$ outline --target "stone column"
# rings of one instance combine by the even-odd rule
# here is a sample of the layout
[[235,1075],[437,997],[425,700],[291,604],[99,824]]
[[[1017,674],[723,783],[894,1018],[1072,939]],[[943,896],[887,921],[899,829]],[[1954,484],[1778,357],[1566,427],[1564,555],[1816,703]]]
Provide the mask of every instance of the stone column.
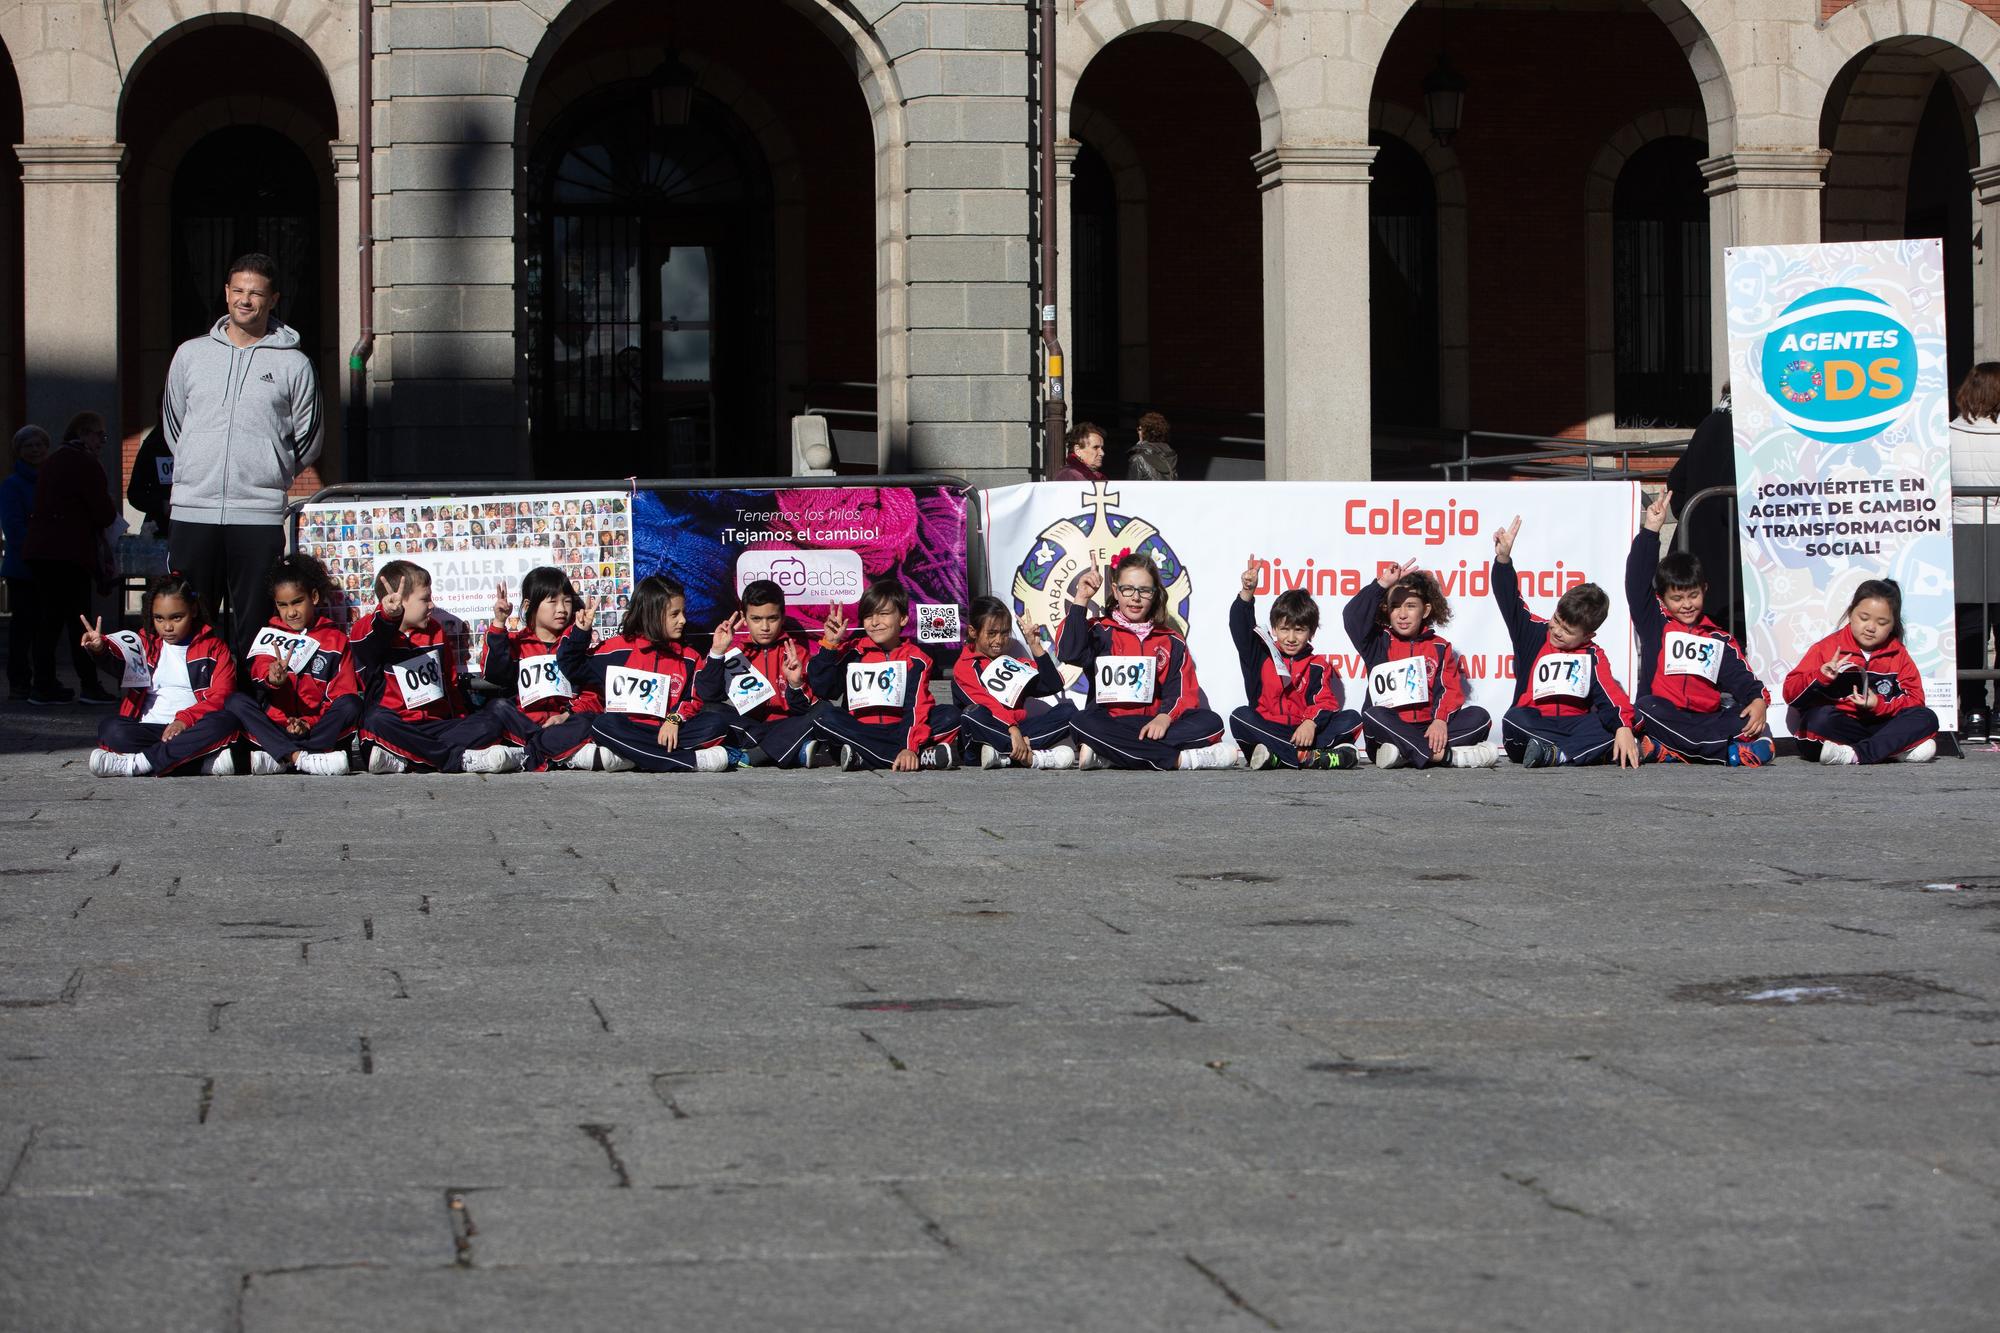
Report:
[[1253,157],[1263,195],[1263,252],[1265,395],[1265,474],[1268,479],[1365,480],[1371,476],[1368,190],[1374,147],[1355,144],[1305,147],[1281,146]]
[[1975,360],[1982,361],[2000,357],[2000,164],[1974,168],[1969,174],[1972,187],[1975,233],[1974,318]]
[[1711,350],[1712,384],[1717,393],[1730,374],[1724,257],[1727,247],[1756,245],[1815,243],[1820,240],[1820,195],[1824,170],[1831,154],[1818,148],[1747,148],[1704,160],[1700,164],[1710,200],[1711,242]]
[[[1077,414],[1074,402],[1075,369],[1077,352],[1074,333],[1073,311],[1076,299],[1076,270],[1074,262],[1073,190],[1074,167],[1082,145],[1074,139],[1057,140],[1055,151],[1057,241],[1057,266],[1059,279],[1058,335],[1067,359],[1065,382],[1070,398],[1068,419],[1074,424]],[[1044,464],[1046,472],[1052,472],[1062,465],[1064,450],[1062,442],[1049,440]]]
[[106,417],[111,454],[101,458],[116,492],[122,493],[122,460],[116,452],[121,436],[119,382],[118,186],[126,148],[119,142],[64,142],[17,144],[16,151],[22,165],[23,291],[25,322],[26,420],[42,425],[57,439],[71,414],[88,408]]
[[329,146],[334,170],[336,230],[330,241],[337,247],[338,341],[331,355],[321,357],[321,376],[332,375],[332,382],[322,384],[323,410],[327,413],[326,438],[317,466],[321,478],[328,483],[352,479],[355,470],[350,464],[347,434],[349,377],[346,367],[349,352],[359,338],[363,301],[373,297],[360,293],[359,253],[356,244],[360,217],[358,144],[337,141]]

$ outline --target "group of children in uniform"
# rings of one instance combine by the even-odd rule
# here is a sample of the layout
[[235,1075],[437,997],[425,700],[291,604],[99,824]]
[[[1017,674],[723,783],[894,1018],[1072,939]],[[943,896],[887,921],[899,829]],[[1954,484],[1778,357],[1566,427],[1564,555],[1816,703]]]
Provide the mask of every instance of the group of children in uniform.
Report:
[[[1732,637],[1704,615],[1705,576],[1693,555],[1658,553],[1668,495],[1648,505],[1626,567],[1626,589],[1640,649],[1640,695],[1628,698],[1594,636],[1609,614],[1609,597],[1594,583],[1568,589],[1548,620],[1527,611],[1510,561],[1521,520],[1496,533],[1490,585],[1514,647],[1516,697],[1493,745],[1489,713],[1470,704],[1459,656],[1439,633],[1453,613],[1435,578],[1412,562],[1386,571],[1345,606],[1342,622],[1366,669],[1364,706],[1350,710],[1334,658],[1313,651],[1320,609],[1303,589],[1281,592],[1256,626],[1254,556],[1228,613],[1248,701],[1225,721],[1204,705],[1193,657],[1167,606],[1159,570],[1145,553],[1124,551],[1112,565],[1106,612],[1093,606],[1105,580],[1094,568],[1077,576],[1053,633],[989,596],[972,601],[947,705],[932,703],[933,660],[904,636],[910,600],[894,580],[875,581],[858,602],[856,634],[836,606],[813,642],[787,620],[784,592],[768,580],[749,584],[702,654],[687,646],[686,591],[664,574],[639,580],[614,636],[597,641],[591,610],[559,569],[538,567],[523,578],[518,609],[501,584],[479,660],[496,697],[478,708],[468,699],[423,566],[395,559],[378,572],[374,607],[344,633],[327,613],[334,589],[311,556],[283,556],[269,577],[277,614],[255,635],[240,671],[186,580],[168,574],[151,585],[146,629],[109,634],[87,621],[81,644],[121,677],[122,708],[103,724],[90,768],[101,776],[236,771],[344,775],[357,737],[369,772],[501,772],[554,768],[709,772],[760,766],[908,770],[957,768],[962,754],[983,767],[1176,769],[1497,766],[1502,754],[1524,766],[1693,762],[1759,767],[1774,758],[1765,720],[1770,698]],[[1903,640],[1897,584],[1872,579],[1858,585],[1841,627],[1814,646],[1784,682],[1803,756],[1830,764],[1930,760],[1939,726]],[[1075,700],[1058,663],[1080,671],[1085,693]]]

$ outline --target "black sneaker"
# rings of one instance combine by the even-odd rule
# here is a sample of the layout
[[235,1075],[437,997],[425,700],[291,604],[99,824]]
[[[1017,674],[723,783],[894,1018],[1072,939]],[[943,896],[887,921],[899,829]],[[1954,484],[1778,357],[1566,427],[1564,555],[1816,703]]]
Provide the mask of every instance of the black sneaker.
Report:
[[926,747],[920,755],[919,768],[925,769],[949,771],[958,769],[958,760],[953,746],[947,742],[941,742]]
[[1353,744],[1341,744],[1332,747],[1313,750],[1303,767],[1315,769],[1336,770],[1352,769],[1360,767],[1360,753]]
[[37,706],[55,706],[69,704],[76,700],[75,692],[63,686],[55,686],[45,689],[32,691],[26,700],[31,704]]
[[77,696],[75,701],[78,705],[87,706],[111,706],[120,702],[117,697],[100,689],[85,688]]
[[1528,768],[1555,766],[1558,761],[1558,752],[1556,747],[1547,741],[1538,737],[1531,737],[1525,744],[1522,765]]
[[1988,743],[1992,737],[1992,718],[1990,713],[1982,708],[1974,708],[1967,711],[1961,719],[1961,740],[1971,743]]
[[820,740],[812,740],[802,743],[799,752],[799,767],[811,769],[833,767],[840,762],[838,748],[832,742]]
[[841,771],[848,772],[859,771],[864,765],[862,758],[858,750],[853,745],[841,744],[836,765]]

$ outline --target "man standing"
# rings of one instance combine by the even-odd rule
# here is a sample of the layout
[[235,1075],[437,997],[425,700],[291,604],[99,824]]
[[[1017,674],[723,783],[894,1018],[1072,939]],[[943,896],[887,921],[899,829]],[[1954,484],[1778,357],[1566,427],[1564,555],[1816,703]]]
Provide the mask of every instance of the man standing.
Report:
[[161,420],[167,449],[175,459],[170,552],[174,567],[189,579],[217,623],[225,601],[230,611],[229,642],[240,657],[273,610],[265,581],[270,566],[283,549],[283,524],[291,481],[320,453],[322,429],[317,380],[310,358],[300,350],[297,332],[272,316],[280,294],[276,262],[267,255],[251,253],[232,263],[225,290],[226,314],[205,334],[180,345],[169,370]]

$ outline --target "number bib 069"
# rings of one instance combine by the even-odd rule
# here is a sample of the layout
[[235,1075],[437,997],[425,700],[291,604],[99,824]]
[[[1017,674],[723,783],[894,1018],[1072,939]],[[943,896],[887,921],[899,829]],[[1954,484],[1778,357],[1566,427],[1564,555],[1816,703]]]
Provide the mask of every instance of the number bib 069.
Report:
[[847,667],[846,686],[847,705],[850,711],[868,708],[902,708],[907,664],[898,660],[869,663],[853,663]]
[[748,662],[741,652],[732,652],[727,659],[724,668],[727,675],[726,696],[729,705],[739,713],[746,714],[777,697],[777,691],[771,681]]
[[643,671],[623,666],[610,666],[606,672],[605,705],[607,712],[664,717],[672,705],[672,682],[666,674]]
[[439,654],[434,650],[398,662],[392,668],[397,678],[405,707],[420,708],[442,700],[445,696],[442,665]]
[[1146,705],[1154,702],[1156,685],[1156,662],[1152,656],[1106,656],[1098,659],[1094,676],[1094,694],[1096,703]]
[[285,662],[289,670],[296,672],[304,671],[311,663],[318,650],[318,642],[307,635],[293,633],[268,624],[258,632],[251,645],[249,656],[272,656]]
[[1533,666],[1532,699],[1537,702],[1553,699],[1586,698],[1591,692],[1593,676],[1592,658],[1588,654],[1556,653],[1541,657]]
[[559,666],[553,653],[520,660],[517,669],[517,686],[518,702],[523,705],[530,705],[552,697],[573,698],[576,694],[575,687]]
[[1368,675],[1369,700],[1377,707],[1399,709],[1427,704],[1430,697],[1429,662],[1427,658],[1405,658],[1385,662],[1374,668]]
[[1683,632],[1670,632],[1664,636],[1663,658],[1666,675],[1697,676],[1713,684],[1717,680],[1723,656],[1723,645],[1720,639]]
[[1013,657],[1003,655],[992,660],[980,674],[981,683],[997,702],[1007,709],[1015,708],[1023,693],[1036,674],[1034,667]]

